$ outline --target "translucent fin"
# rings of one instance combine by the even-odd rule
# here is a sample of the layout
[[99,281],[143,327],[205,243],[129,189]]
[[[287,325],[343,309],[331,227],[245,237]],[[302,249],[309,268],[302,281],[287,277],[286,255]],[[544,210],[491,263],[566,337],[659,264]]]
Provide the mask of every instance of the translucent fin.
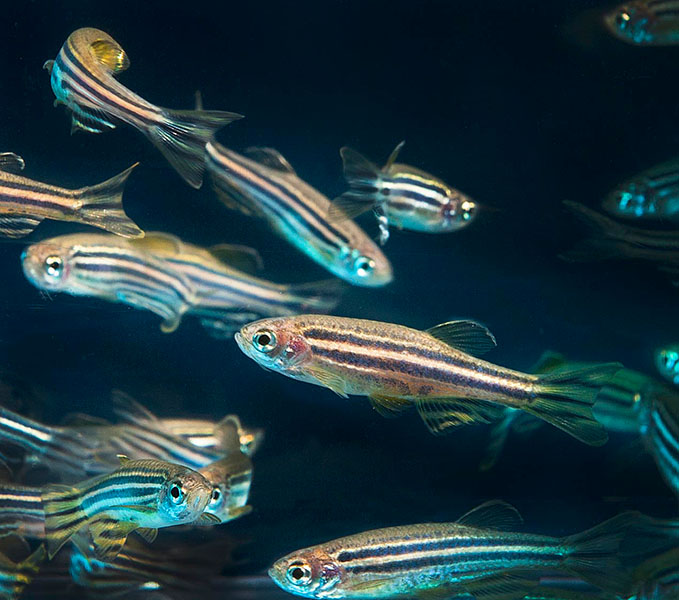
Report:
[[262,270],[264,266],[261,256],[257,250],[243,245],[220,244],[210,247],[208,250],[215,258],[226,265],[247,273],[254,273]]
[[147,131],[151,140],[175,169],[189,185],[197,189],[201,187],[205,168],[204,149],[206,144],[214,135],[216,131],[235,120],[242,118],[239,114],[221,111],[179,111],[163,109],[165,118],[162,124],[151,127]]
[[3,171],[16,174],[21,172],[25,167],[25,162],[22,157],[14,153],[8,152],[4,153],[0,153],[0,171]]
[[382,416],[388,418],[398,417],[405,411],[413,407],[412,401],[401,398],[388,396],[377,394],[373,394],[368,397],[372,407]]
[[154,414],[126,393],[120,390],[114,390],[111,394],[111,398],[113,405],[113,412],[118,418],[128,423],[133,424],[141,422],[151,422],[157,424],[160,428],[162,425]]
[[50,60],[45,61],[42,68],[49,71],[47,72],[51,75],[54,65],[55,61],[50,59]]
[[457,320],[440,324],[427,330],[426,333],[452,347],[473,356],[480,356],[497,346],[496,340],[492,333],[484,326],[474,321],[468,320]]
[[79,105],[69,107],[71,111],[71,135],[80,130],[89,133],[100,134],[106,129],[115,129],[115,124],[108,120],[107,116],[101,111],[93,109],[85,108]]
[[340,280],[334,279],[329,279],[301,284],[293,284],[288,286],[287,291],[290,295],[295,297],[291,301],[290,306],[295,312],[304,313],[310,312],[323,314],[332,312],[339,303],[341,299],[342,294],[346,287]]
[[85,223],[124,237],[144,237],[144,232],[125,214],[122,203],[122,195],[125,184],[131,172],[138,164],[138,162],[121,173],[106,181],[97,185],[83,188],[77,190],[77,198],[83,203],[78,213],[79,218]]
[[386,171],[391,168],[396,161],[399,154],[405,144],[405,139],[396,146],[390,155],[383,169],[386,173]]
[[458,524],[470,527],[485,529],[494,529],[504,531],[513,531],[523,524],[523,519],[517,509],[511,505],[503,501],[497,500],[492,500],[484,503],[468,512],[456,521]]
[[288,161],[284,158],[282,154],[273,148],[263,147],[251,147],[244,150],[244,154],[253,160],[264,166],[290,174],[296,175],[295,171]]
[[135,530],[135,533],[142,537],[147,543],[153,543],[157,537],[158,533],[158,529],[154,528],[140,528]]
[[117,74],[129,68],[130,62],[127,55],[120,45],[110,40],[96,40],[90,46],[93,53],[99,62],[116,75]]
[[27,236],[41,223],[43,219],[39,217],[20,215],[4,215],[0,214],[0,236],[15,239]]
[[[24,589],[38,573],[43,564],[47,559],[47,552],[43,543],[33,553],[23,560],[15,561],[0,553],[0,568],[3,573],[3,577],[1,593],[3,600],[14,600],[20,597]],[[27,556],[24,551],[23,556]]]
[[381,172],[379,168],[353,149],[344,146],[340,151],[344,166],[344,175],[350,189],[332,202],[328,212],[328,220],[334,222],[354,218],[372,209],[384,200],[379,194],[379,187],[381,176]]
[[133,531],[137,529],[137,525],[133,523],[117,521],[108,517],[104,516],[89,524],[89,530],[92,540],[95,557],[106,562],[111,562],[119,553],[124,545],[128,535]]
[[343,379],[338,375],[319,367],[309,367],[307,370],[308,374],[314,378],[323,386],[328,388],[341,397],[346,398],[349,397],[344,390],[345,386]]
[[512,409],[506,409],[504,418],[500,422],[493,425],[490,434],[489,439],[484,456],[479,465],[479,470],[484,472],[492,469],[496,464],[505,447],[508,437],[510,431],[519,411]]
[[171,256],[178,256],[183,250],[183,243],[179,238],[171,234],[160,232],[149,232],[141,239],[136,239],[131,243],[136,247],[154,254],[159,254],[164,257]]
[[417,410],[430,432],[436,435],[447,433],[451,429],[463,425],[478,423],[488,423],[501,419],[504,415],[504,407],[482,400],[462,398],[442,398],[426,397],[416,399]]
[[339,222],[346,220],[353,219],[367,212],[376,207],[378,203],[372,195],[360,196],[351,191],[348,191],[333,200],[328,210],[327,217],[329,222]]
[[[195,522],[198,525],[216,525],[222,523],[221,519],[215,515],[210,513],[202,513]],[[250,510],[246,511],[250,513]]]
[[536,374],[541,374],[548,373],[557,369],[562,368],[568,364],[563,354],[548,350],[544,352],[530,370],[531,373]]
[[606,384],[614,374],[623,367],[618,363],[609,363],[568,371],[562,370],[555,373],[542,376],[536,384],[536,398],[522,409],[546,421],[586,444],[594,446],[601,446],[609,439],[605,428],[594,418],[592,407],[602,385]]
[[586,581],[605,590],[625,596],[628,595],[631,579],[629,574],[620,562],[619,550],[622,542],[631,526],[639,522],[639,513],[627,512],[612,518],[584,532],[566,537],[563,543],[573,549],[562,565]]
[[266,215],[253,200],[250,196],[241,192],[237,187],[230,185],[220,177],[212,176],[213,189],[223,204],[228,208],[239,212],[245,215],[262,218]]
[[465,582],[464,587],[476,600],[519,600],[525,597],[534,588],[539,584],[539,573],[527,571],[519,572],[509,571],[504,573],[494,574],[484,577],[476,578],[469,582]]
[[564,201],[564,205],[595,232],[604,234],[615,239],[623,239],[628,230],[626,226],[582,204],[570,201]]
[[63,545],[79,530],[87,524],[87,516],[80,507],[81,493],[79,488],[53,484],[46,486],[43,491],[42,498],[45,514],[45,534],[49,558],[53,558]]
[[116,298],[121,302],[140,309],[148,310],[161,317],[163,320],[160,327],[162,332],[167,333],[171,333],[177,329],[181,321],[183,315],[189,308],[188,304],[178,301],[167,302],[150,295],[142,290],[123,288],[116,291]]

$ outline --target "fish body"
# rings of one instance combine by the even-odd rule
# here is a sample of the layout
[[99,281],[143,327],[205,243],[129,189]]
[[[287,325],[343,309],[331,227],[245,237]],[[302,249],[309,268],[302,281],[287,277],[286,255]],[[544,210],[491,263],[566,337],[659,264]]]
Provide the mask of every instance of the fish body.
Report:
[[97,557],[104,559],[113,559],[123,546],[128,534],[137,530],[151,540],[155,538],[155,529],[194,522],[201,519],[216,523],[214,517],[206,519],[203,514],[212,494],[212,486],[202,475],[186,467],[162,461],[121,459],[121,466],[113,473],[93,478],[75,486],[49,485],[43,489],[42,497],[45,514],[45,530],[50,558],[75,534],[85,527],[89,530]]
[[662,376],[664,378],[675,385],[679,385],[679,345],[673,344],[659,349],[655,353],[655,361],[658,371]]
[[565,538],[511,532],[519,523],[512,508],[503,503],[491,502],[477,508],[454,523],[433,523],[385,528],[352,535],[292,553],[276,561],[269,571],[270,577],[284,590],[307,598],[369,598],[412,597],[438,591],[442,598],[468,594],[477,597],[516,600],[524,597],[538,582],[542,573],[558,570],[573,573],[595,585],[618,589],[626,587],[627,583],[615,557],[630,517],[623,514],[586,532]]
[[679,219],[679,163],[674,160],[649,169],[622,183],[607,195],[603,203],[604,209],[612,215],[625,218],[641,220],[666,220],[675,221]]
[[385,255],[358,225],[348,220],[338,223],[330,223],[327,217],[331,202],[326,197],[301,179],[278,151],[270,149],[252,149],[250,157],[241,155],[213,141],[206,145],[207,169],[211,175],[216,191],[227,206],[249,215],[264,218],[276,232],[299,250],[336,276],[358,286],[376,287],[388,284],[393,278],[391,265]]
[[0,530],[1,534],[15,533],[25,538],[45,540],[45,515],[42,497],[42,490],[38,487],[25,486],[3,482],[0,486]]
[[2,153],[0,157],[0,237],[21,238],[31,233],[41,221],[46,219],[87,224],[100,228],[124,237],[143,237],[144,233],[124,212],[122,204],[122,194],[125,183],[136,164],[116,176],[97,185],[76,189],[68,189],[32,180],[19,174],[24,169],[24,162],[22,158],[12,153]]
[[266,319],[245,326],[236,336],[236,341],[243,352],[262,366],[298,380],[327,387],[342,396],[355,395],[369,396],[373,407],[384,416],[395,416],[414,405],[432,433],[443,433],[459,425],[476,422],[486,423],[502,419],[506,407],[520,408],[551,423],[588,444],[599,445],[608,439],[605,431],[592,415],[592,404],[600,386],[621,367],[617,363],[541,376],[522,373],[481,360],[477,356],[495,346],[495,339],[486,328],[472,321],[451,321],[423,332],[395,324],[320,315],[304,315],[295,317]]
[[380,168],[351,148],[345,147],[340,150],[344,166],[344,174],[350,189],[334,201],[330,211],[330,220],[334,222],[355,217],[372,209],[376,212],[380,226],[382,244],[389,238],[389,225],[408,230],[431,233],[444,233],[459,230],[472,222],[477,212],[477,205],[470,197],[451,187],[439,179],[415,167],[394,162],[405,142],[401,142],[392,153],[384,167]]
[[675,0],[637,0],[622,4],[606,14],[603,21],[611,33],[621,40],[638,46],[663,46],[679,44],[679,2]]
[[95,133],[114,128],[119,121],[133,126],[148,137],[189,185],[196,188],[201,186],[204,169],[203,150],[206,143],[218,129],[241,117],[237,114],[223,111],[190,110],[178,111],[159,107],[145,100],[118,82],[115,77],[130,66],[129,58],[118,42],[105,32],[92,28],[83,28],[75,31],[69,36],[54,61],[46,61],[45,66],[50,72],[51,85],[58,104],[63,104],[72,112],[72,129]]

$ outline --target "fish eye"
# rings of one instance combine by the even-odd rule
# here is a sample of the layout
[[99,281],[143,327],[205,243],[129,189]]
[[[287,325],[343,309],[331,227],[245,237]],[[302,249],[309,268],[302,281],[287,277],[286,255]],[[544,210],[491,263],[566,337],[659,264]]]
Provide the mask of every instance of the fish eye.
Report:
[[370,258],[364,256],[360,256],[355,260],[354,265],[354,269],[357,275],[361,277],[365,277],[370,275],[374,270],[375,266],[375,262]]
[[276,334],[269,330],[260,330],[255,333],[252,338],[253,344],[258,351],[265,352],[270,352],[276,348],[277,342]]
[[172,482],[169,489],[169,493],[171,500],[174,504],[180,504],[183,500],[183,496],[184,496],[182,488],[180,482]]
[[215,503],[219,501],[222,497],[221,491],[218,487],[214,487],[212,492],[210,501],[211,503]]
[[56,256],[50,256],[45,259],[45,270],[47,274],[51,277],[57,278],[61,276],[62,272],[63,261],[60,257]]
[[286,575],[288,579],[292,584],[301,586],[309,584],[311,582],[312,576],[310,566],[304,563],[293,563],[288,567]]
[[475,212],[476,208],[476,204],[473,202],[465,200],[461,205],[462,211],[462,216],[463,220],[467,221],[471,219]]

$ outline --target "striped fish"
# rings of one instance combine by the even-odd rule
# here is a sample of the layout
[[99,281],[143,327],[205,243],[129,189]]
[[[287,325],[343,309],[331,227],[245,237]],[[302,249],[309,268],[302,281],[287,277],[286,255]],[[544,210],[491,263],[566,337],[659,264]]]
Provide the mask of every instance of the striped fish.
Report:
[[[104,234],[73,234],[49,239],[27,247],[22,256],[23,271],[31,283],[41,290],[93,297],[150,311],[162,318],[161,331],[173,332],[187,313],[197,316],[210,333],[218,337],[230,334],[246,322],[263,316],[295,314],[307,310],[329,310],[337,304],[339,291],[335,282],[324,282],[296,285],[275,284],[249,275],[227,265],[203,250],[165,234],[150,233],[142,240],[124,240]],[[241,247],[229,246],[232,261],[246,253]],[[222,257],[226,248],[221,246]]]
[[253,508],[247,504],[252,480],[252,462],[250,458],[240,452],[236,452],[199,470],[199,471],[213,486],[211,497],[205,512],[214,515],[223,523],[236,519],[250,513]]
[[679,164],[676,159],[649,169],[622,183],[606,196],[602,204],[603,208],[611,214],[619,217],[639,219],[674,220],[679,219]]
[[370,210],[375,211],[380,227],[380,240],[383,245],[389,239],[389,225],[408,230],[431,233],[444,233],[458,230],[471,223],[477,212],[477,205],[471,198],[424,171],[404,164],[396,163],[397,157],[405,142],[401,142],[396,147],[382,169],[351,148],[343,147],[340,151],[344,166],[344,175],[350,189],[334,201],[329,211],[329,221],[336,222],[358,216]]
[[637,593],[629,600],[676,600],[679,596],[679,547],[662,555],[650,559],[635,570],[634,575],[639,582]]
[[248,157],[238,154],[211,140],[206,147],[206,163],[216,191],[225,205],[249,215],[264,218],[276,232],[299,250],[338,277],[354,285],[374,287],[388,284],[393,278],[390,263],[375,243],[352,221],[329,223],[327,216],[331,204],[327,198],[300,178],[281,154],[271,148],[254,148],[247,151]]
[[679,0],[634,0],[623,4],[604,15],[604,22],[611,33],[621,40],[638,46],[663,46],[679,44]]
[[159,528],[195,522],[217,523],[215,516],[203,514],[212,494],[212,486],[202,475],[186,467],[158,460],[132,460],[122,457],[120,467],[112,473],[91,479],[75,486],[49,485],[43,489],[42,497],[45,514],[45,528],[49,557],[53,557],[71,537],[85,527],[89,530],[96,556],[103,560],[113,560],[123,546],[128,535],[135,530],[152,542]]
[[15,533],[25,538],[45,540],[45,515],[42,497],[42,489],[38,487],[33,487],[3,482],[0,485],[0,534],[5,535],[9,533]]
[[392,527],[360,533],[294,552],[276,561],[269,571],[271,578],[283,589],[296,595],[312,598],[385,598],[398,596],[433,595],[450,598],[467,593],[485,600],[519,600],[538,584],[541,574],[556,570],[571,573],[609,592],[625,591],[632,583],[615,556],[626,531],[635,518],[633,513],[622,514],[587,531],[563,538],[512,532],[522,522],[514,507],[495,500],[480,506],[453,523],[433,523]]
[[655,363],[659,373],[667,380],[675,385],[679,385],[679,345],[674,344],[658,349],[655,353]]
[[242,116],[234,113],[220,111],[188,110],[177,111],[155,106],[120,84],[115,77],[130,66],[129,58],[118,42],[105,32],[91,28],[81,28],[72,33],[65,42],[56,59],[47,61],[44,66],[50,71],[52,89],[56,97],[55,104],[63,104],[72,112],[72,131],[79,130],[95,133],[114,128],[118,121],[132,126],[144,133],[189,185],[195,188],[201,187],[204,169],[204,146],[217,130]]
[[[47,553],[43,543],[37,549],[31,552],[24,540],[15,536],[11,536],[0,540],[0,599],[5,600],[13,600],[20,597],[26,587],[36,576],[47,557]],[[24,558],[17,561],[13,560],[8,554],[17,554],[18,551]]]
[[76,189],[67,189],[35,181],[19,175],[25,164],[21,157],[12,153],[1,153],[0,158],[0,236],[11,238],[19,238],[28,235],[45,219],[81,223],[94,226],[124,237],[141,237],[145,234],[124,212],[122,204],[122,196],[125,183],[136,164],[118,175],[97,185]]
[[296,317],[265,319],[245,326],[236,336],[236,341],[243,352],[262,366],[298,380],[328,387],[340,396],[357,395],[368,396],[373,407],[384,416],[396,416],[414,405],[431,433],[444,433],[460,425],[502,420],[506,407],[518,408],[548,422],[587,444],[600,445],[607,441],[606,430],[593,417],[592,406],[599,390],[621,366],[613,363],[537,376],[507,369],[476,358],[495,346],[495,339],[486,328],[472,321],[450,321],[423,332],[398,325],[373,321],[316,315],[304,315]]

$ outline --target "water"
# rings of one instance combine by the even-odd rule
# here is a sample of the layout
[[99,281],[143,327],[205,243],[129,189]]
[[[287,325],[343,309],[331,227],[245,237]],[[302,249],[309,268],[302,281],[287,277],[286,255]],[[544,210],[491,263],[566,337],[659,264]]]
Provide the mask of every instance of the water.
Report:
[[[566,2],[436,2],[158,3],[22,2],[4,6],[1,42],[2,148],[25,157],[28,177],[74,187],[98,182],[141,160],[124,194],[127,213],[145,229],[171,232],[195,244],[240,243],[258,247],[273,281],[306,281],[326,277],[326,273],[256,221],[223,209],[208,185],[196,192],[185,185],[141,134],[125,126],[101,135],[70,135],[66,110],[52,107],[53,95],[42,62],[55,56],[68,35],[79,26],[103,28],[122,44],[133,64],[120,81],[150,101],[174,108],[190,108],[198,88],[207,107],[242,112],[247,118],[222,130],[217,139],[237,150],[257,144],[278,148],[303,178],[331,197],[344,191],[338,149],[346,143],[381,163],[400,139],[408,141],[400,159],[432,172],[491,208],[460,233],[436,236],[394,231],[385,249],[395,268],[395,283],[381,290],[351,288],[337,314],[391,321],[423,329],[457,316],[483,321],[499,339],[490,361],[527,370],[544,349],[553,349],[579,360],[621,361],[627,366],[653,375],[652,349],[679,338],[675,317],[677,292],[649,267],[617,263],[567,264],[556,258],[585,232],[560,204],[568,198],[595,207],[614,183],[676,154],[679,107],[676,101],[677,48],[640,49],[620,43],[596,26],[598,3],[574,0]],[[250,515],[223,528],[248,540],[241,565],[230,574],[259,575],[276,558],[296,548],[378,526],[453,519],[487,499],[501,498],[517,505],[531,531],[561,535],[580,530],[629,507],[660,516],[676,515],[676,500],[662,482],[651,459],[615,435],[603,449],[588,448],[547,426],[527,439],[513,438],[496,469],[486,474],[477,472],[489,431],[481,426],[434,439],[415,415],[384,421],[363,398],[340,399],[328,391],[260,370],[230,341],[214,341],[190,318],[172,335],[161,334],[155,316],[118,305],[60,295],[44,298],[24,280],[18,261],[24,242],[0,243],[0,366],[42,390],[40,406],[24,407],[46,421],[57,422],[69,411],[111,418],[109,391],[121,388],[159,414],[220,416],[235,411],[247,424],[266,428],[266,444],[256,456]],[[28,242],[81,229],[64,223],[44,222]],[[375,236],[377,226],[369,215],[360,221]]]

